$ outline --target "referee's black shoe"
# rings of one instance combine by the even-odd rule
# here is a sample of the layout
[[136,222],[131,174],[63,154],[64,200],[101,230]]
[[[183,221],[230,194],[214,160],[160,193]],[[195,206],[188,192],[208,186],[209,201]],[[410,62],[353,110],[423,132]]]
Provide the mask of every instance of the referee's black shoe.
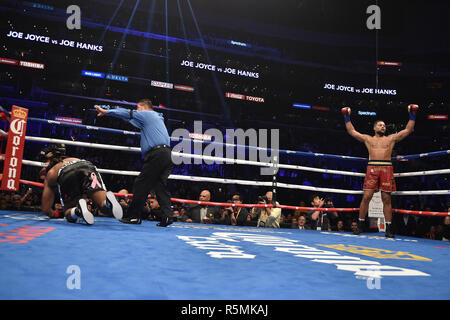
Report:
[[141,224],[142,222],[142,220],[140,218],[136,217],[125,217],[119,220],[119,221],[126,224]]
[[171,217],[166,216],[162,218],[161,217],[161,222],[157,224],[157,226],[162,227],[166,227],[171,224],[173,223],[173,218]]

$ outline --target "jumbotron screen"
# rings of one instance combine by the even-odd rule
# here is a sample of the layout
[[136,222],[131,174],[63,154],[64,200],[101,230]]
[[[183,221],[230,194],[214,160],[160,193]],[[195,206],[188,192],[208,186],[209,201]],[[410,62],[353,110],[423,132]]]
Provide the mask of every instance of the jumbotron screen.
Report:
[[[404,99],[424,92],[424,83],[404,78],[404,67],[412,68],[380,41],[380,48],[360,38],[360,34],[352,34],[356,42],[350,43],[348,36],[343,43],[336,36],[328,42],[316,39],[324,32],[305,31],[296,38],[282,27],[270,33],[258,29],[258,24],[250,19],[245,20],[249,27],[247,31],[240,25],[227,25],[202,11],[200,7],[192,7],[182,2],[169,3],[167,7],[158,2],[98,1],[103,10],[98,11],[94,2],[82,2],[77,6],[65,1],[44,2],[6,1],[2,6],[0,65],[2,71],[1,82],[7,87],[16,79],[21,79],[22,91],[39,90],[92,97],[101,97],[133,101],[151,91],[151,95],[166,107],[217,112],[225,105],[251,111],[266,110],[273,112],[291,110],[294,103],[318,105],[322,96],[346,96],[352,99]],[[362,19],[358,31],[365,28],[365,19]],[[379,49],[379,57],[374,57],[374,51]],[[386,23],[385,28],[393,27]]]

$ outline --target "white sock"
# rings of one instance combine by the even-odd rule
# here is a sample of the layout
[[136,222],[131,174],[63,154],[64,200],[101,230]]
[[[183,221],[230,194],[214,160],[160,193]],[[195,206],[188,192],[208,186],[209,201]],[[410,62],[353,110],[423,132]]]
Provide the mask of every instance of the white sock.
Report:
[[75,220],[78,220],[79,216],[77,215],[76,215],[75,211],[77,208],[75,207],[73,208],[72,208],[70,212],[70,216]]

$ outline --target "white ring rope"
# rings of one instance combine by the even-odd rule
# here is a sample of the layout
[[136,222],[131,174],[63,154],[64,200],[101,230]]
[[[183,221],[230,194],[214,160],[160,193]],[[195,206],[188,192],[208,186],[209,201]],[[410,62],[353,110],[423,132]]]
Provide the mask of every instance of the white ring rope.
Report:
[[[206,177],[175,175],[171,174],[168,179],[178,180],[219,183],[228,184],[233,184],[272,187],[272,181],[263,182],[265,181],[253,181],[233,179],[229,179]],[[326,188],[281,183],[277,182],[277,187],[292,189],[296,189],[320,192],[351,194],[363,194],[363,191]],[[450,194],[450,190],[427,190],[425,191],[398,191],[391,193],[397,195],[435,195]],[[129,171],[105,169],[100,169],[96,169],[101,173],[127,175],[132,176],[136,176],[141,173],[137,171]],[[28,165],[41,167],[45,167],[45,164],[35,161],[25,160],[21,161],[24,165]]]
[[42,142],[46,142],[58,144],[62,144],[79,146],[86,147],[101,149],[118,150],[122,151],[137,152],[141,152],[141,149],[137,147],[130,147],[114,145],[110,145],[93,143],[74,141],[58,139],[50,138],[36,137],[30,136],[26,136],[24,140]]
[[446,174],[450,173],[450,169],[439,169],[437,170],[422,171],[414,172],[410,172],[400,173],[394,174],[394,177],[405,177],[416,176],[429,175]]
[[[50,138],[28,136],[24,139],[30,141],[47,142],[87,147],[94,148],[132,152],[140,153],[141,149],[137,147],[129,147],[123,146],[92,143],[66,140]],[[174,152],[171,153],[175,156],[187,158],[200,159],[210,161],[219,161],[228,164],[238,164],[258,166],[269,167],[273,167],[274,163],[261,162],[239,159],[235,159],[200,155]],[[339,174],[349,176],[365,177],[364,173],[353,172],[309,167],[285,164],[277,164],[278,168],[299,170],[333,174]],[[398,173],[394,174],[394,177],[417,176],[427,175],[446,174],[450,173],[450,169],[439,169],[441,170],[436,170],[402,173]]]

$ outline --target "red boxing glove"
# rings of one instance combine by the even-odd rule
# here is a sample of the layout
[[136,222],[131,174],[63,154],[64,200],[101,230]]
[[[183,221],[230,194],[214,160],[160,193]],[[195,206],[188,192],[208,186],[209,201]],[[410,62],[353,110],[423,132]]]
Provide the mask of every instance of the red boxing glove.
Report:
[[419,110],[419,106],[414,104],[410,104],[408,107],[409,117],[409,119],[415,121],[416,119],[416,112]]
[[342,115],[346,116],[350,116],[351,112],[351,109],[349,107],[345,107],[341,109],[341,111]]
[[55,211],[54,209],[53,216],[51,218],[55,219],[64,218],[64,210],[60,209],[56,209]]
[[419,106],[415,104],[410,104],[408,107],[408,112],[410,113],[417,112],[419,110]]
[[0,115],[0,121],[7,121],[8,119],[8,117],[5,113],[1,112]]
[[341,113],[344,115],[344,119],[345,123],[350,122],[350,118],[351,110],[349,107],[345,107],[341,109]]

